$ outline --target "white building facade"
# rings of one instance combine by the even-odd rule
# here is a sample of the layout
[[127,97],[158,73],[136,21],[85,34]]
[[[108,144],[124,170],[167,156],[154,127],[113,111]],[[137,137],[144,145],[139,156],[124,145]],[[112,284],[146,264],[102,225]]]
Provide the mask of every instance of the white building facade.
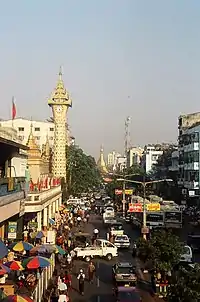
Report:
[[150,172],[155,164],[157,163],[159,157],[163,154],[163,150],[159,150],[154,146],[146,146],[145,149],[143,157],[144,166],[146,173]]
[[128,168],[134,165],[135,164],[137,165],[141,163],[141,160],[143,155],[144,149],[139,147],[133,147],[129,149],[127,153],[127,166]]
[[113,152],[108,153],[107,158],[107,166],[110,167],[114,168],[114,170],[117,166],[117,160],[120,156],[121,158],[121,154],[115,151],[111,151]]
[[16,129],[19,139],[22,141],[23,145],[27,143],[31,128],[31,124],[32,126],[32,131],[38,145],[42,150],[42,145],[46,143],[46,139],[48,135],[48,137],[50,146],[52,147],[53,146],[54,134],[54,124],[53,122],[43,121],[38,121],[21,118],[17,118],[13,120],[0,121],[0,125],[4,127],[8,127]]

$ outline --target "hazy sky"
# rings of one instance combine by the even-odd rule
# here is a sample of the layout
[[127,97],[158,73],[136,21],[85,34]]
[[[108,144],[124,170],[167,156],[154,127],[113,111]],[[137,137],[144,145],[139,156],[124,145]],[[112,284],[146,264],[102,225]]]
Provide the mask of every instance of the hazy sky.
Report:
[[165,1],[157,0],[58,0],[54,1],[46,0],[7,0],[0,3],[0,72],[1,118],[10,118],[12,94],[16,96],[17,115],[29,117],[36,119],[44,119],[52,114],[46,102],[56,84],[59,65],[63,66],[65,84],[72,95],[73,105],[68,117],[71,128],[78,144],[87,152],[97,157],[102,142],[106,152],[113,149],[122,151],[124,147],[124,121],[127,115],[131,116],[131,140],[134,145],[166,141],[176,141],[177,135],[177,118],[179,114],[200,111],[200,0],[169,0]]

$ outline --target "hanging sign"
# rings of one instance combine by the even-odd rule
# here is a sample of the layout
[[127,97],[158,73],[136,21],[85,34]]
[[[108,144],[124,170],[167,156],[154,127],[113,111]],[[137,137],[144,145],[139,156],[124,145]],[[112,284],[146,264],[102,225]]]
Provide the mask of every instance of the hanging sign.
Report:
[[131,213],[136,212],[143,212],[143,205],[139,203],[129,203],[129,212],[133,212]]
[[152,204],[147,204],[146,207],[147,211],[153,211],[151,212],[156,211],[160,211],[160,204],[158,203],[150,203]]
[[8,222],[8,239],[16,239],[17,235],[17,222]]
[[[122,195],[123,194],[123,190],[119,189],[115,189],[115,195]],[[133,190],[131,189],[126,189],[125,192],[126,195],[132,195],[133,194]]]

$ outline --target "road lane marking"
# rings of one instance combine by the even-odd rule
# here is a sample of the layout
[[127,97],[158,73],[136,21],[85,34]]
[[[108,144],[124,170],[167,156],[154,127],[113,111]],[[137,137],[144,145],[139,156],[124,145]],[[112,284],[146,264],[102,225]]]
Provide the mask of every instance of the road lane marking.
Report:
[[100,302],[100,296],[97,297],[97,302]]
[[[100,283],[99,276],[97,276],[97,287],[100,287]],[[97,274],[99,274],[99,260],[97,263]],[[100,298],[99,295],[98,297]]]

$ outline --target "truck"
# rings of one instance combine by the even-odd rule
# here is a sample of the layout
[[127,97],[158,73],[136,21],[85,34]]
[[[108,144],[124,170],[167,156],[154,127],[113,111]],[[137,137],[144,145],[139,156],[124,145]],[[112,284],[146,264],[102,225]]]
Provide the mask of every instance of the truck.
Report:
[[86,262],[90,262],[91,260],[92,259],[96,257],[105,258],[109,261],[114,257],[117,257],[118,255],[118,251],[116,246],[107,240],[103,239],[97,239],[96,242],[97,243],[93,246],[89,246],[84,248],[80,248],[78,247],[74,249],[75,255],[76,253],[76,258],[85,260]]

